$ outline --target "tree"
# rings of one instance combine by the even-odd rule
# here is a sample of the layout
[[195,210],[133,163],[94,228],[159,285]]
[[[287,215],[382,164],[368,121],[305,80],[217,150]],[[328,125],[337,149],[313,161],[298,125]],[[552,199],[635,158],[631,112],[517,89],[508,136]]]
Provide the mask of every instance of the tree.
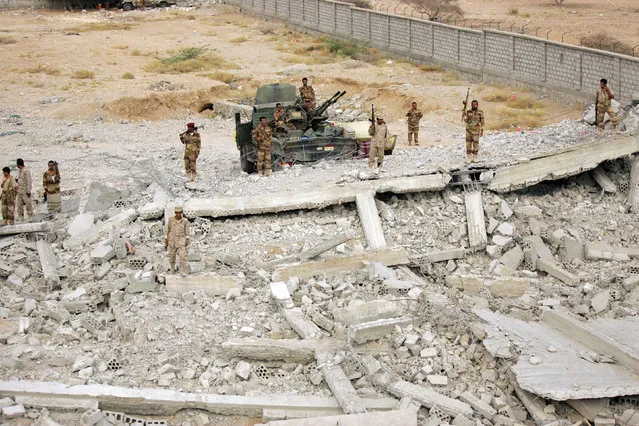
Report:
[[402,0],[403,3],[409,5],[417,12],[427,16],[430,21],[442,21],[447,18],[463,16],[463,11],[458,4],[458,0]]

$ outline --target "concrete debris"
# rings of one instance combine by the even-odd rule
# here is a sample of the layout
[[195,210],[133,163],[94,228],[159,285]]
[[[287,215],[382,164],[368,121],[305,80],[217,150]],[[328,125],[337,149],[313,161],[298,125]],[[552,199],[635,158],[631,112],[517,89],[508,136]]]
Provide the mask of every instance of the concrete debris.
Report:
[[319,348],[316,352],[316,357],[318,368],[322,372],[324,379],[345,413],[350,414],[364,413],[367,411],[364,403],[340,366],[334,362],[334,355],[329,352]]
[[487,236],[482,196],[481,192],[474,192],[465,195],[466,217],[467,221],[469,242],[471,249],[481,249],[485,247],[487,243]]
[[362,193],[356,195],[356,202],[357,208],[369,249],[374,250],[386,248],[386,243],[383,230],[381,224],[379,213],[377,209],[373,194],[369,193]]
[[349,328],[348,337],[360,345],[368,341],[381,339],[394,331],[396,327],[401,327],[406,326],[412,323],[411,318],[392,318],[388,319],[383,319],[354,325]]
[[400,398],[409,397],[418,402],[423,406],[427,408],[438,407],[448,415],[454,418],[459,415],[463,415],[469,417],[473,417],[473,410],[471,406],[461,401],[447,397],[431,389],[400,380],[389,385],[388,391]]
[[417,426],[417,412],[409,410],[394,410],[384,412],[355,414],[323,417],[316,417],[305,419],[283,420],[269,422],[264,424],[270,426],[332,426],[336,425],[345,426],[358,426],[362,425],[377,426]]
[[345,326],[351,326],[356,324],[360,324],[378,320],[398,317],[402,311],[400,303],[383,300],[376,300],[369,302],[352,303],[349,307],[338,308],[333,311],[333,316],[335,321],[340,323]]

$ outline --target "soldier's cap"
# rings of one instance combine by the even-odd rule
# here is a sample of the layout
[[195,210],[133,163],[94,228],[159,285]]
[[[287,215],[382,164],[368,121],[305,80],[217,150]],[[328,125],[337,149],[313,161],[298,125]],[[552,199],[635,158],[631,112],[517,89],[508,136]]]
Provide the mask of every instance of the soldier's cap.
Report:
[[187,128],[193,128],[195,127],[195,123],[192,122],[187,124]]
[[174,212],[181,212],[179,213],[183,212],[183,207],[179,206],[177,206],[174,208]]
[[382,120],[384,119],[380,116],[377,116],[376,119],[378,120]]

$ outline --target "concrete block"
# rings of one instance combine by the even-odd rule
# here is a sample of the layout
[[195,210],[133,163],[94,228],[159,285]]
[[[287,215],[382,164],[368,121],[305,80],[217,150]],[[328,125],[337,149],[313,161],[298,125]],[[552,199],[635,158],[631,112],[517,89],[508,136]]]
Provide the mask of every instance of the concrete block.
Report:
[[244,380],[248,380],[250,376],[251,371],[251,367],[250,364],[244,361],[239,361],[235,369],[235,374],[239,377]]
[[606,260],[621,261],[623,262],[631,260],[629,256],[624,248],[617,248],[609,246],[605,244],[599,243],[587,243],[584,248],[584,252],[586,260]]
[[476,426],[476,422],[471,420],[463,415],[459,415],[453,420],[452,425],[453,426]]
[[364,231],[368,246],[370,249],[374,250],[386,248],[386,243],[378,211],[376,205],[373,193],[361,193],[356,195],[356,203],[358,212]]
[[372,376],[376,373],[381,369],[381,365],[377,359],[370,355],[366,355],[361,359],[363,366],[367,373],[368,374]]
[[334,320],[346,326],[379,320],[397,317],[401,315],[401,306],[395,302],[383,300],[377,300],[358,304],[352,304],[347,307],[334,309],[333,314]]
[[92,250],[90,254],[91,263],[96,265],[100,265],[110,260],[115,257],[115,251],[111,245],[101,245]]
[[601,313],[609,308],[610,300],[610,290],[605,290],[595,295],[591,300],[591,305],[596,314]]
[[499,215],[501,219],[506,220],[510,218],[513,214],[513,212],[506,201],[505,200],[501,200],[500,204]]
[[282,311],[283,316],[289,324],[302,339],[316,339],[322,336],[321,330],[298,308],[289,308]]
[[62,306],[58,302],[49,300],[44,302],[42,306],[44,314],[49,317],[57,321],[62,324],[70,320],[71,314]]
[[594,421],[594,425],[597,426],[616,426],[616,422],[614,418],[612,417],[596,417]]
[[348,337],[357,343],[360,344],[373,340],[377,340],[386,336],[394,332],[396,326],[403,327],[413,323],[410,318],[391,318],[389,319],[383,319],[354,325],[349,328]]
[[526,279],[514,278],[505,278],[503,279],[498,279],[490,281],[487,284],[491,294],[494,297],[498,297],[519,298],[527,291],[530,286],[530,281]]
[[0,399],[0,409],[14,405],[15,405],[15,401],[8,397],[5,397]]
[[568,237],[564,237],[561,242],[559,252],[559,256],[562,262],[570,262],[576,259],[584,259],[584,243],[576,239]]
[[137,211],[140,219],[145,220],[156,220],[161,218],[164,214],[165,204],[158,203],[152,202],[153,203],[148,203],[138,208]]
[[448,378],[447,376],[439,375],[427,375],[427,380],[431,385],[438,386],[447,386],[448,384]]
[[311,311],[310,316],[311,320],[318,326],[323,329],[329,332],[334,329],[334,322],[325,316],[321,314],[317,309]]
[[633,212],[638,213],[639,211],[639,155],[635,153],[632,163],[630,176],[629,189],[627,197],[627,202],[630,206]]
[[515,229],[514,225],[508,222],[504,222],[496,228],[496,231],[505,236],[511,236],[515,233]]
[[319,348],[316,352],[316,360],[318,369],[322,372],[325,381],[345,413],[349,414],[353,414],[366,412],[366,407],[364,402],[360,397],[341,367],[333,362],[333,353]]
[[388,391],[392,394],[398,397],[411,397],[423,406],[427,408],[438,407],[449,416],[454,417],[461,415],[468,417],[473,417],[473,410],[470,405],[458,400],[447,397],[431,389],[401,380],[388,385]]
[[271,421],[265,424],[269,426],[333,426],[337,425],[344,426],[359,426],[363,425],[372,426],[417,426],[417,413],[413,410],[393,410],[391,411],[380,411],[376,412],[330,416],[313,417],[305,418],[296,418],[288,420],[281,420]]
[[128,274],[129,285],[125,288],[127,293],[136,293],[156,291],[157,289],[157,284],[155,280],[155,271],[146,271],[142,270],[134,272]]
[[463,248],[457,248],[453,249],[445,250],[435,252],[431,252],[424,255],[424,260],[431,262],[440,262],[464,258],[466,255],[466,250]]
[[515,247],[508,251],[503,255],[502,255],[492,271],[498,275],[505,276],[509,276],[513,274],[519,267],[523,261],[524,256],[522,250],[517,244]]
[[492,406],[487,403],[476,397],[470,392],[466,391],[460,395],[460,400],[468,404],[475,410],[485,418],[490,420],[498,413]]
[[19,405],[15,405],[2,408],[2,413],[5,418],[8,419],[23,417],[26,413],[26,411],[23,405],[17,404]]
[[396,274],[394,270],[390,268],[379,262],[370,262],[367,267],[368,271],[369,280],[373,281],[378,280],[392,280],[396,279]]
[[14,274],[18,276],[24,280],[28,278],[29,277],[31,273],[29,269],[23,265],[18,265],[13,272]]
[[567,271],[559,266],[556,262],[543,259],[539,259],[537,262],[537,269],[546,273],[558,279],[568,285],[573,286],[577,285],[579,282],[579,278],[575,275]]
[[234,338],[222,343],[222,348],[231,355],[247,359],[270,361],[278,361],[307,363],[315,359],[315,350],[317,346],[316,342],[310,340],[288,339],[245,338]]
[[17,289],[20,288],[23,284],[23,279],[14,273],[11,273],[7,279],[7,283],[11,286]]
[[286,282],[272,282],[269,286],[272,295],[275,300],[282,301],[289,301],[291,298]]
[[97,409],[89,409],[83,413],[80,419],[80,424],[83,426],[94,426],[106,417],[104,413]]

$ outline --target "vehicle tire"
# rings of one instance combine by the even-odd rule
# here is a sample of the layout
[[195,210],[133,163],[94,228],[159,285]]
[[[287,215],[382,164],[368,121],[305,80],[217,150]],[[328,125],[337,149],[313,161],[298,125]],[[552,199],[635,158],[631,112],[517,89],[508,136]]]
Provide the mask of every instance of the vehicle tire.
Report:
[[167,8],[169,7],[169,3],[166,1],[160,1],[158,5],[161,8]]
[[125,11],[130,11],[134,9],[133,4],[131,2],[127,2],[123,4],[122,9]]
[[256,164],[249,160],[249,154],[252,148],[246,145],[241,145],[240,150],[241,155],[240,162],[242,171],[243,171],[249,174],[256,172]]

